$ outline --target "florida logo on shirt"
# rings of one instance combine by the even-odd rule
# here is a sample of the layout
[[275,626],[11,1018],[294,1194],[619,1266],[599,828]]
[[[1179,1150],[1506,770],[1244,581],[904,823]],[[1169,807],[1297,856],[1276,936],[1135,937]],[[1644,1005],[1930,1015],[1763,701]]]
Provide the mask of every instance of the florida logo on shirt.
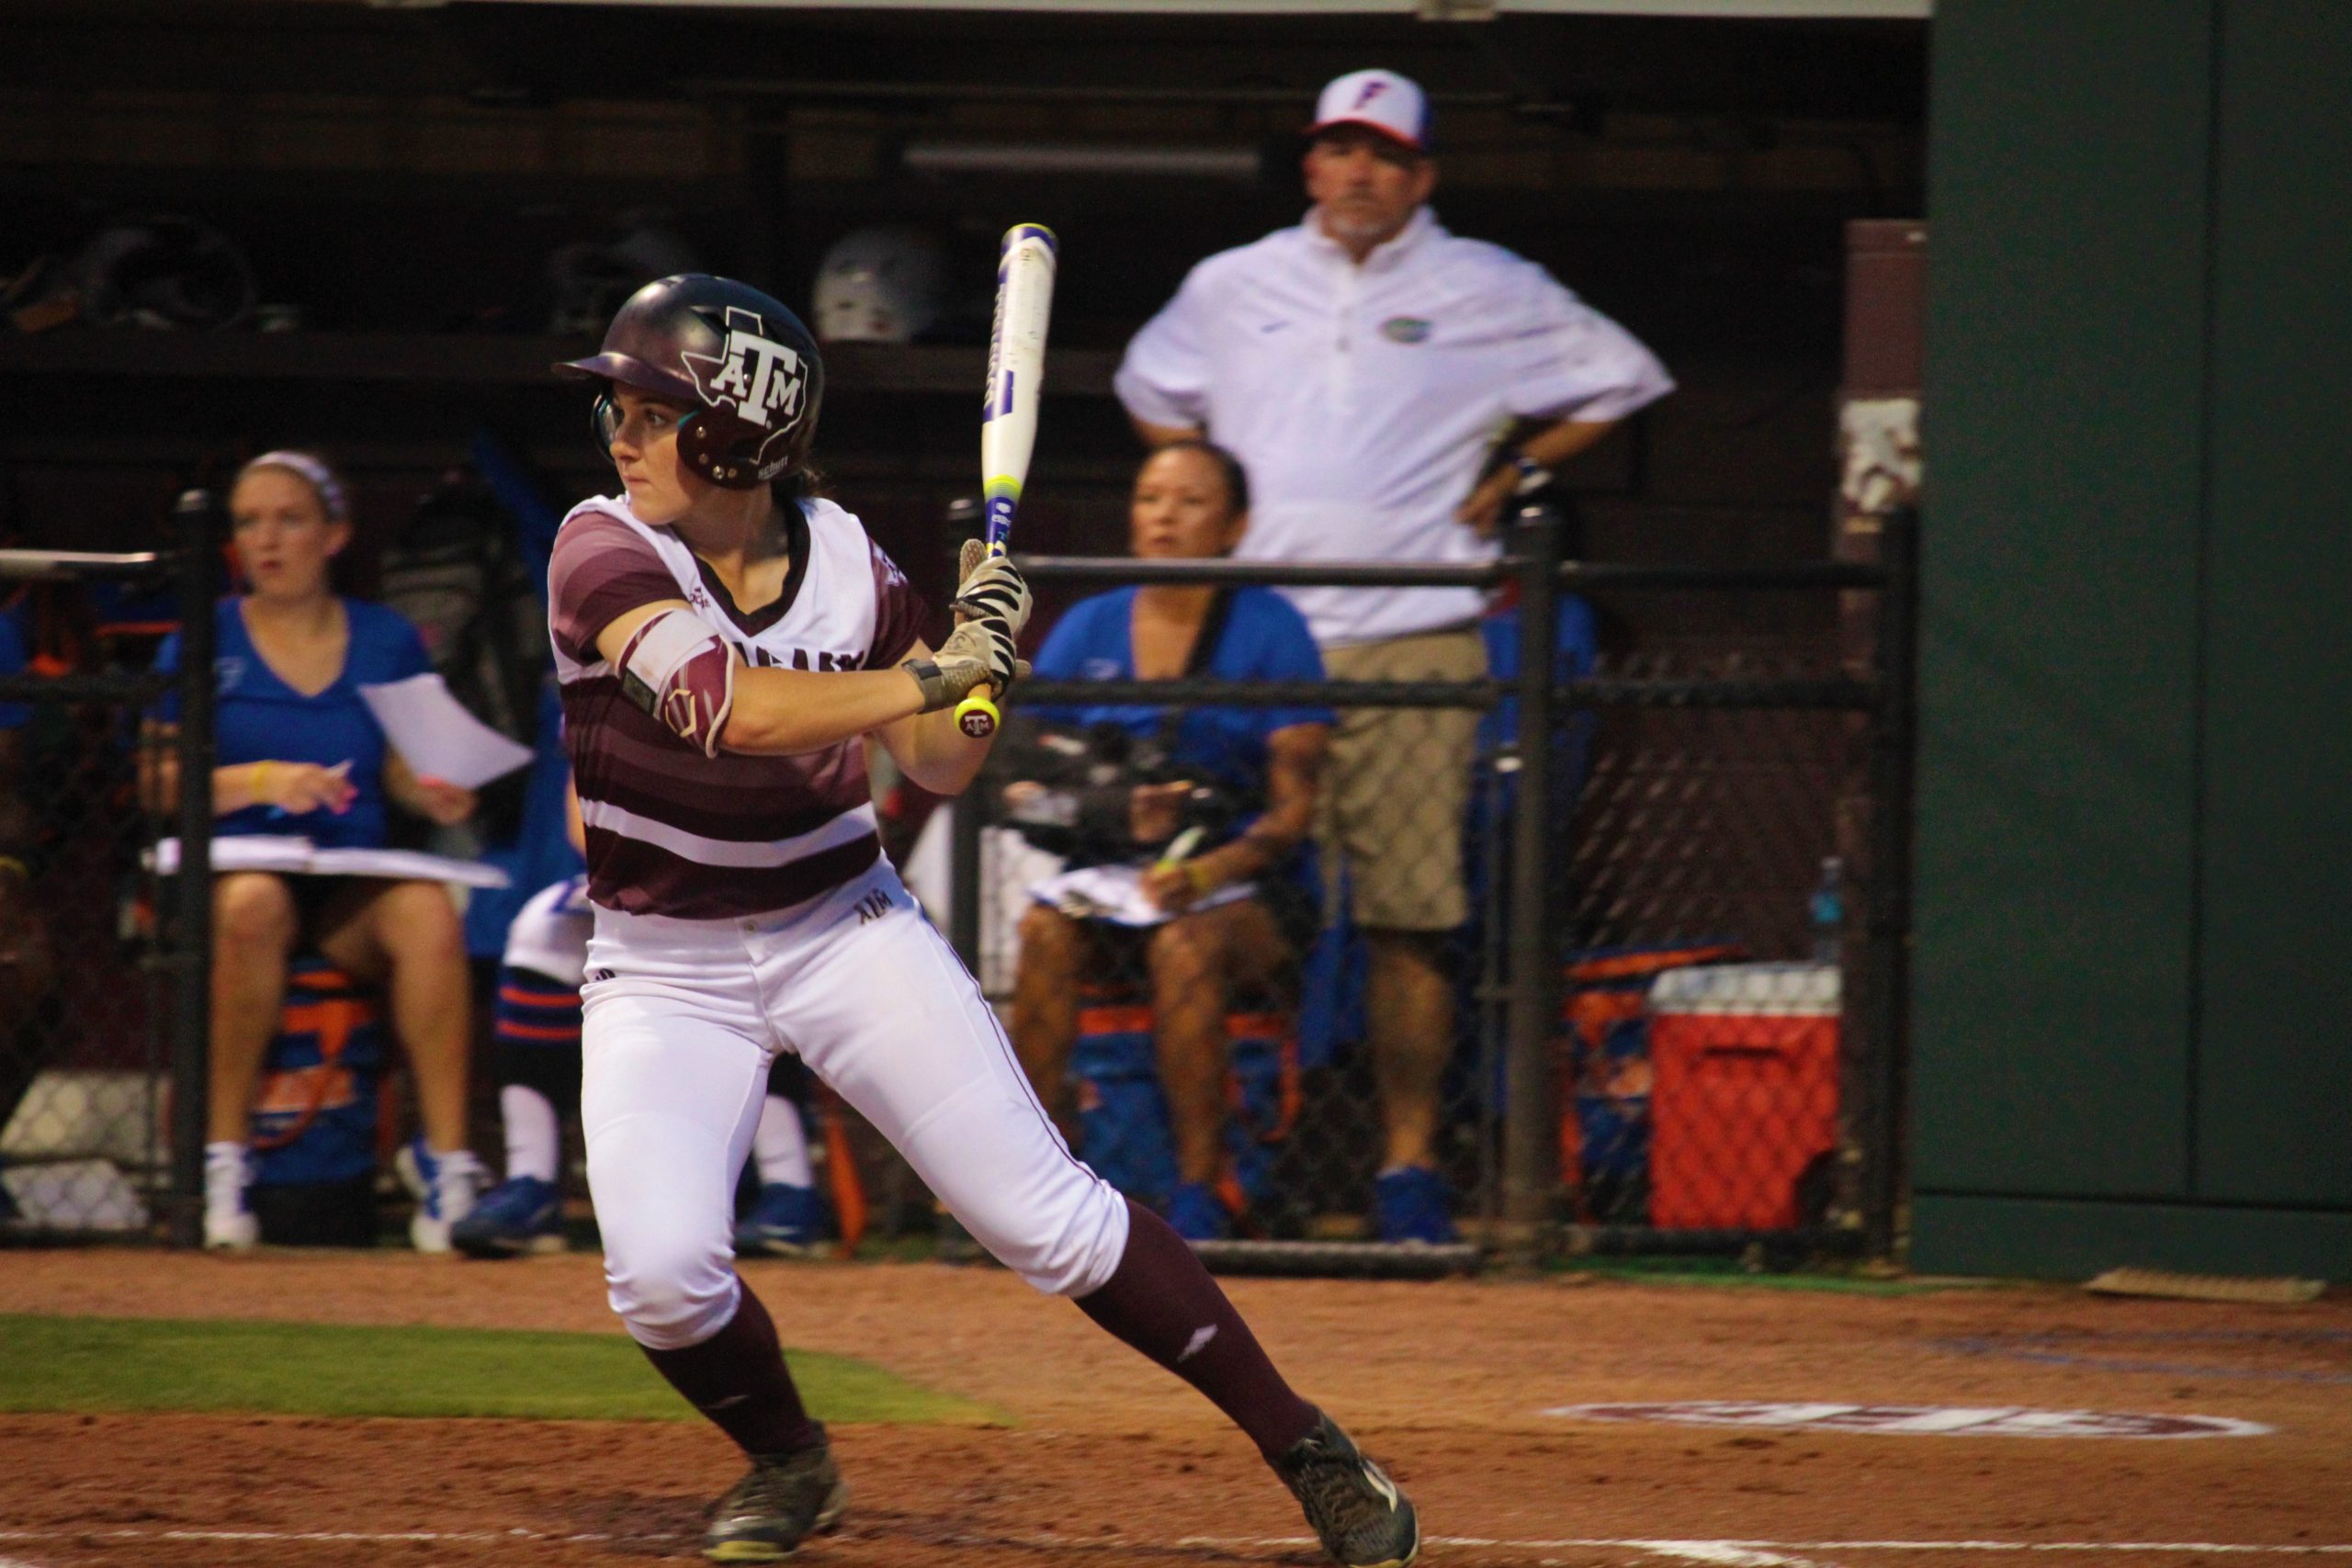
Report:
[[680,351],[705,402],[715,408],[729,408],[747,423],[781,435],[795,425],[804,412],[808,370],[799,355],[792,348],[762,334],[763,322],[755,312],[730,306],[725,311],[726,337],[722,355],[711,355]]
[[1427,339],[1432,329],[1432,323],[1425,319],[1396,315],[1384,321],[1379,328],[1381,333],[1391,341],[1404,344],[1419,344]]

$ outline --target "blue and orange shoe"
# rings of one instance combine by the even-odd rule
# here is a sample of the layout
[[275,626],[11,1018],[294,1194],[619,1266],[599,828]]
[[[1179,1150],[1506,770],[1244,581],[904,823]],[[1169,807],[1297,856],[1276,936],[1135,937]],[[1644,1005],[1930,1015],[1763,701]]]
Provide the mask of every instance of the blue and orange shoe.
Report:
[[511,1177],[483,1195],[466,1217],[450,1226],[450,1244],[458,1251],[472,1258],[493,1258],[562,1252],[565,1248],[560,1191],[554,1183],[530,1176]]
[[401,1147],[394,1161],[400,1179],[416,1201],[410,1229],[413,1247],[422,1253],[445,1253],[452,1249],[451,1229],[471,1213],[484,1180],[483,1168],[472,1152],[461,1149],[435,1154],[421,1134]]
[[755,1202],[736,1225],[734,1235],[736,1255],[803,1258],[816,1255],[825,1242],[825,1216],[823,1203],[815,1189],[784,1183],[763,1183]]
[[1179,1182],[1170,1191],[1167,1204],[1167,1214],[1170,1226],[1186,1241],[1215,1241],[1227,1238],[1230,1229],[1230,1215],[1212,1185],[1200,1182]]
[[1421,1243],[1433,1246],[1452,1245],[1460,1239],[1451,1216],[1451,1195],[1443,1178],[1434,1169],[1420,1166],[1407,1166],[1379,1174],[1374,1182],[1380,1241],[1391,1244]]

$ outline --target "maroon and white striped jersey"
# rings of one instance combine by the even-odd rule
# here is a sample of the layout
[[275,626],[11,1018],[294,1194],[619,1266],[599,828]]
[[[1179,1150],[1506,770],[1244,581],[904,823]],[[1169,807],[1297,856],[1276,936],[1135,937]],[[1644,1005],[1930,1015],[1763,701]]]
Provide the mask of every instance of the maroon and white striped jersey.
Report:
[[683,599],[751,665],[831,671],[888,667],[902,660],[918,639],[925,612],[922,600],[855,517],[827,500],[811,501],[787,520],[791,568],[780,600],[750,615],[739,613],[723,585],[672,531],[639,522],[621,497],[594,497],[573,507],[556,537],[549,575],[550,624],[571,759],[585,826],[590,898],[630,913],[709,919],[759,914],[796,904],[863,874],[880,853],[862,744],[856,739],[802,756],[751,756],[722,751],[713,759],[624,698],[617,672],[596,650],[595,637],[620,615],[652,602]]

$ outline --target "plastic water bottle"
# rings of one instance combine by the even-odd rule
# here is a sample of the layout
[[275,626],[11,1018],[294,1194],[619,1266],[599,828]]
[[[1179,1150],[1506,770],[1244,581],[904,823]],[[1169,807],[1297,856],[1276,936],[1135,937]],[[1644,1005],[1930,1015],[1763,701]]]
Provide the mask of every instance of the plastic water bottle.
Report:
[[1837,856],[1827,856],[1821,863],[1821,876],[1808,901],[1809,919],[1813,931],[1813,959],[1817,964],[1836,965],[1840,962],[1842,928],[1845,915],[1842,887],[1842,859]]

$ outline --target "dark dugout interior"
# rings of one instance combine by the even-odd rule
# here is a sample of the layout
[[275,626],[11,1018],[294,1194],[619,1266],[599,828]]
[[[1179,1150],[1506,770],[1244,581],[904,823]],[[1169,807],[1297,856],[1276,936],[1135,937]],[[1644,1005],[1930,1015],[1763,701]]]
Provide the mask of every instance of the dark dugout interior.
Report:
[[[745,276],[801,308],[827,246],[868,224],[912,225],[947,258],[947,313],[923,342],[836,350],[819,445],[839,491],[931,587],[951,549],[940,516],[977,472],[972,405],[997,236],[1012,220],[1048,222],[1064,240],[1046,411],[1023,541],[1032,547],[1115,552],[1135,446],[1107,384],[1121,344],[1202,256],[1299,220],[1298,132],[1324,80],[1374,63],[1419,78],[1437,102],[1444,223],[1533,257],[1661,352],[1682,389],[1572,468],[1582,551],[1594,558],[1770,559],[1821,556],[1828,546],[1847,221],[1920,213],[1927,23],[1509,16],[1479,23],[1374,17],[1138,16],[471,4],[389,9],[331,0],[56,0],[0,6],[0,262],[18,330],[0,329],[7,529],[24,543],[130,546],[153,540],[170,494],[271,445],[316,445],[352,471],[364,540],[402,525],[422,491],[486,429],[537,466],[560,500],[605,483],[574,391],[540,378],[566,299],[552,279],[554,253],[653,227],[706,268]],[[35,305],[112,224],[193,218],[226,237],[251,267],[253,309],[220,331],[45,323]],[[1617,617],[1616,637],[1642,642],[1721,636],[1714,614],[1656,603]],[[1785,605],[1741,632],[1812,641],[1829,634],[1828,607]]]

